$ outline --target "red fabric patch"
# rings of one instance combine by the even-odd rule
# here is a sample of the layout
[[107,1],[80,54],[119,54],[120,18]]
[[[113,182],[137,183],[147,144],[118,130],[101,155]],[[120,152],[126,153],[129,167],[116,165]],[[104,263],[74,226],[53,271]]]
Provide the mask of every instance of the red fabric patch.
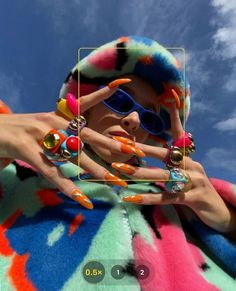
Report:
[[151,56],[143,56],[139,58],[139,61],[144,64],[147,65],[151,65],[153,62],[153,60]]
[[8,274],[10,277],[17,291],[31,291],[36,290],[32,283],[27,277],[27,275],[25,269],[26,264],[29,257],[29,254],[27,253],[23,255],[22,256],[15,253],[12,264],[8,272]]
[[88,59],[88,64],[93,66],[97,68],[97,69],[108,70],[114,70],[116,65],[117,57],[117,52],[116,48],[106,48],[101,51],[98,51],[95,55],[91,55]]
[[63,202],[63,200],[57,196],[56,191],[57,190],[48,189],[44,189],[36,192],[36,193],[40,199],[44,206],[55,206]]
[[13,250],[10,245],[8,240],[5,235],[5,233],[15,222],[17,218],[21,215],[21,211],[18,209],[1,225],[0,226],[0,254],[5,255],[3,256],[8,256],[12,254],[13,252]]
[[69,236],[71,236],[77,229],[84,220],[84,217],[82,213],[79,213],[73,220],[70,225],[69,228]]

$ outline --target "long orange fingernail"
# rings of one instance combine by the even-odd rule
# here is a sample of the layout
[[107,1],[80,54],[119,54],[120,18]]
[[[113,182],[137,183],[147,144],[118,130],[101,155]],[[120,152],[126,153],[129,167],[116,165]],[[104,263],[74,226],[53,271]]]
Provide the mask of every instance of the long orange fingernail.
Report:
[[135,142],[127,138],[119,136],[112,136],[113,139],[122,143],[127,144],[133,146],[135,146]]
[[93,209],[93,205],[92,203],[87,196],[83,194],[80,190],[76,189],[74,189],[71,194],[72,199],[73,199],[78,202],[83,206],[88,209]]
[[125,144],[122,143],[120,148],[121,150],[121,152],[129,154],[135,154],[140,157],[144,157],[145,155],[145,153],[139,149],[140,148],[135,147]]
[[111,89],[120,85],[123,84],[131,82],[131,79],[127,78],[123,78],[125,79],[117,79],[113,81],[108,84],[108,87]]
[[4,103],[0,98],[0,114],[11,114],[12,112],[12,111],[8,105],[5,104],[7,103]]
[[115,169],[119,171],[120,170],[124,171],[125,173],[133,175],[136,170],[135,167],[132,166],[128,164],[122,163],[112,163],[111,166]]
[[180,109],[180,100],[178,95],[174,89],[171,89],[171,91],[175,99],[177,108]]
[[115,185],[118,185],[123,187],[127,187],[129,185],[126,182],[116,176],[111,173],[107,171],[104,176],[105,180],[109,181],[110,182]]
[[143,199],[142,195],[138,194],[136,195],[129,196],[123,197],[123,198],[122,200],[126,202],[130,202],[139,204],[140,203],[144,200]]

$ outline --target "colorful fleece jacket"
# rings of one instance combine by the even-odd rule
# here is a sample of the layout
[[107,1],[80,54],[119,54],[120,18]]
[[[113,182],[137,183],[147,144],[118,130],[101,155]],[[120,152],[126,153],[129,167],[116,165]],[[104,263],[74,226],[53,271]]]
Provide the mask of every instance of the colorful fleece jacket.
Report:
[[[92,182],[87,179],[92,177],[82,171],[81,177],[84,181],[79,180],[77,176],[78,168],[72,164],[66,164],[60,167],[64,174],[72,179],[76,184],[94,203],[94,210],[87,210],[58,191],[38,173],[28,165],[20,161],[16,160],[0,172],[1,189],[0,194],[0,291],[19,290],[23,291],[34,290],[64,290],[75,291],[104,290],[181,291],[196,290],[200,291],[219,290],[231,291],[236,289],[236,243],[230,240],[222,234],[208,227],[195,216],[190,209],[168,205],[144,206],[121,203],[121,197],[138,193],[157,192],[161,191],[156,183],[144,183],[129,181],[128,189],[109,185],[103,182]],[[102,281],[96,284],[87,282],[83,276],[83,268],[90,261],[100,262],[104,267],[105,275]],[[236,207],[236,188],[233,184],[217,179],[210,179],[220,196],[230,204]],[[123,279],[114,279],[111,275],[111,268],[119,264],[123,275]],[[139,274],[139,265],[143,271],[149,276],[142,278]]]

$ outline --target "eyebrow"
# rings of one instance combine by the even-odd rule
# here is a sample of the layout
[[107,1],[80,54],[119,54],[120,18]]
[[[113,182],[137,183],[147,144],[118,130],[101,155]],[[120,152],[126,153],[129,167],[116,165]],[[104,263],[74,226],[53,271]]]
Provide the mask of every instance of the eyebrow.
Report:
[[[133,97],[135,94],[134,90],[133,89],[126,86],[126,85],[122,85],[119,87],[128,93]],[[157,110],[155,106],[151,103],[149,103],[151,102],[147,103],[144,105],[142,106],[147,107],[149,107],[145,109],[151,109],[155,112],[157,112]]]

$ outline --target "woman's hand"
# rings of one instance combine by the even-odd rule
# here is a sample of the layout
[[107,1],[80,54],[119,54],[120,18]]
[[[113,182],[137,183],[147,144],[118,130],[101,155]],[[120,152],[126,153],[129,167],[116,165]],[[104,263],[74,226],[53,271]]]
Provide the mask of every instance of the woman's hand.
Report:
[[[51,129],[67,129],[69,121],[57,112],[48,112],[46,113],[24,114],[0,114],[0,158],[17,159],[24,161],[31,165],[62,192],[71,198],[77,201],[86,207],[91,209],[93,207],[91,202],[78,188],[71,180],[63,176],[59,168],[46,158],[40,145],[40,142]],[[142,152],[133,146],[110,139],[86,127],[81,130],[81,138],[84,143],[92,144],[96,143],[101,145],[115,153],[135,153],[144,156]],[[126,187],[127,183],[111,173],[91,159],[85,153],[81,152],[80,162],[81,167],[88,171],[96,178],[108,181],[116,185]],[[82,112],[93,106],[114,93],[118,86],[108,86],[89,95],[83,99],[81,96]],[[77,165],[77,158],[69,160]]]
[[[126,197],[122,199],[127,202],[131,202],[141,204],[160,204],[164,205],[169,204],[182,204],[191,208],[204,223],[217,230],[223,232],[229,232],[236,231],[236,210],[228,207],[224,201],[211,184],[207,176],[203,167],[200,163],[194,161],[189,157],[185,157],[179,167],[190,176],[192,183],[192,188],[188,191],[175,194],[169,193],[165,191],[156,194],[144,193]],[[132,179],[136,178],[141,180],[144,179],[155,181],[169,181],[169,170],[141,168],[119,163],[113,163],[112,166],[120,172],[124,171],[127,175],[132,175]],[[174,102],[170,109],[172,134],[174,141],[183,136],[184,132],[179,116],[179,112]],[[167,154],[167,149],[136,143],[136,144],[146,155],[163,161]]]

